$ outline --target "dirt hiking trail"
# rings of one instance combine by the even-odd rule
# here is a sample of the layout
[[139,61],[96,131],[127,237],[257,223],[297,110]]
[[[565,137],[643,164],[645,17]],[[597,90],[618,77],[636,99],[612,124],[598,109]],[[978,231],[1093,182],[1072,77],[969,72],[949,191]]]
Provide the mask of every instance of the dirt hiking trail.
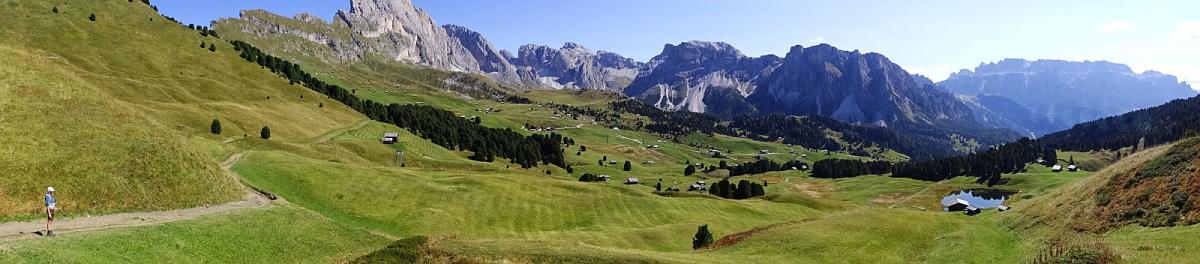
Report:
[[[242,209],[267,207],[273,203],[267,194],[246,187],[246,195],[244,200],[224,204],[163,211],[127,213],[107,215],[56,219],[53,224],[55,235],[68,235],[75,233],[109,229],[154,225],[190,219]],[[32,221],[0,223],[0,244],[10,242],[42,237],[46,223],[44,219]],[[221,168],[231,177],[237,178],[240,183],[240,178],[230,168],[246,155],[245,153],[238,153],[231,156],[220,164]]]

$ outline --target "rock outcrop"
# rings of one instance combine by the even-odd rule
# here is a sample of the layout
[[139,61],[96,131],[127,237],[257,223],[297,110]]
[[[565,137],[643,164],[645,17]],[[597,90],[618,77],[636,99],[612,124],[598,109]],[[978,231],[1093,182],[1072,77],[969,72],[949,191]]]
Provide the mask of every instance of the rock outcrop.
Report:
[[614,53],[603,51],[594,52],[576,43],[567,42],[563,47],[558,49],[530,44],[520,47],[517,57],[509,58],[510,62],[520,67],[521,76],[527,79],[534,79],[544,86],[559,88],[570,88],[604,90],[620,90],[625,88],[637,75],[642,64],[631,59],[623,57]]
[[744,100],[757,89],[757,81],[779,67],[781,59],[776,56],[765,56],[757,58],[747,57],[729,44],[717,42],[690,41],[676,45],[667,44],[660,55],[653,58],[624,93],[662,109],[675,111],[684,110],[694,112],[707,113],[726,118],[757,113],[755,106]]

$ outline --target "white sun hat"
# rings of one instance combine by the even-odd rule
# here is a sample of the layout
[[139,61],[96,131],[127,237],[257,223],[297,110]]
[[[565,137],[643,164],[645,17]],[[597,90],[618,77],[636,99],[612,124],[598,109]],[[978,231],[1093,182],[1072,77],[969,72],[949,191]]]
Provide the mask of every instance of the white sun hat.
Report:
[[52,187],[48,187],[47,190],[49,192],[53,192],[56,190]]

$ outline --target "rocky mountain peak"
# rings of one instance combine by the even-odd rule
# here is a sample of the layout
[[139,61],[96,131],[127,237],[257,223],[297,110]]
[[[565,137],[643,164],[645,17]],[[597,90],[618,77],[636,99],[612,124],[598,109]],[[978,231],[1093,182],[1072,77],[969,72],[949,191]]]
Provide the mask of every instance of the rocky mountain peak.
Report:
[[679,43],[678,45],[666,44],[661,54],[652,59],[652,61],[670,61],[683,62],[704,63],[707,61],[716,61],[731,62],[746,58],[740,51],[729,44],[721,42],[693,41]]
[[624,89],[637,74],[642,65],[634,60],[612,53],[603,51],[595,52],[578,43],[568,42],[558,49],[547,46],[531,44],[522,45],[518,50],[517,56],[509,59],[514,64],[521,68],[520,74],[527,78],[536,80],[540,85],[558,88],[574,88],[585,89],[618,90]]
[[587,48],[580,44],[573,42],[566,42],[561,49],[572,49],[587,50]]

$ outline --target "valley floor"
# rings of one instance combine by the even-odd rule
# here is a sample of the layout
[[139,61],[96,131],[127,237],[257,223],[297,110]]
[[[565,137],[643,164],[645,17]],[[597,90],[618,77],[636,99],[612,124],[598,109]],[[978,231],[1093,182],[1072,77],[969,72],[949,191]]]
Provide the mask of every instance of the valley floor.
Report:
[[[940,211],[937,197],[954,189],[979,187],[966,178],[937,183],[873,176],[834,180],[810,178],[801,172],[777,172],[749,177],[769,181],[769,197],[739,201],[702,197],[665,197],[651,194],[652,187],[611,183],[585,184],[563,176],[539,176],[519,170],[451,158],[458,154],[423,145],[410,134],[403,135],[414,158],[407,162],[426,163],[419,168],[386,166],[387,160],[373,157],[376,133],[390,129],[384,124],[359,122],[327,133],[305,143],[227,142],[252,154],[231,156],[226,165],[250,185],[271,191],[289,201],[273,205],[217,206],[224,209],[157,220],[139,213],[67,220],[64,226],[119,218],[117,226],[83,229],[54,238],[0,240],[0,259],[34,263],[67,261],[110,262],[189,259],[198,262],[252,262],[264,260],[322,263],[348,261],[382,247],[387,241],[418,235],[435,237],[438,249],[466,260],[509,260],[519,262],[581,262],[738,263],[748,261],[764,263],[947,263],[1019,263],[1035,249],[1021,242],[1021,236],[997,222],[995,211],[972,217]],[[1027,198],[1087,175],[1037,172],[1013,176],[1012,188],[1021,189]],[[725,240],[716,248],[692,251],[689,239],[699,224],[710,224],[719,239],[728,234],[741,239]],[[465,170],[439,170],[444,166],[463,166]],[[0,225],[25,227],[36,222]],[[147,214],[176,215],[178,211]]]

